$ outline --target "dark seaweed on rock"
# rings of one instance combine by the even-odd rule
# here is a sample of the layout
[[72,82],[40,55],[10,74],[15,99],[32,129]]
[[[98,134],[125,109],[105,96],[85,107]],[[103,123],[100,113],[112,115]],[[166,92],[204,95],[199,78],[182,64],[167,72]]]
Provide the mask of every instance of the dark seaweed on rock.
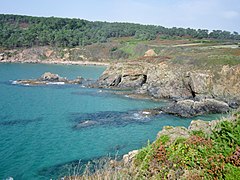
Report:
[[79,113],[74,113],[70,116],[72,116],[72,120],[76,123],[78,123],[73,126],[73,129],[78,129],[95,126],[97,125],[112,126],[125,126],[132,123],[146,123],[152,120],[151,115],[147,113],[146,115],[144,112],[138,111],[120,112],[110,111],[106,111],[108,112],[88,113],[83,114]]
[[22,125],[26,125],[30,123],[33,123],[38,122],[43,120],[43,118],[41,117],[37,117],[39,118],[29,119],[17,119],[9,121],[6,121],[0,122],[0,126],[7,126]]
[[79,91],[71,92],[72,95],[85,96],[90,96],[94,97],[99,96],[104,97],[108,96],[109,98],[109,94],[108,94],[101,90],[97,91],[98,92],[94,91]]

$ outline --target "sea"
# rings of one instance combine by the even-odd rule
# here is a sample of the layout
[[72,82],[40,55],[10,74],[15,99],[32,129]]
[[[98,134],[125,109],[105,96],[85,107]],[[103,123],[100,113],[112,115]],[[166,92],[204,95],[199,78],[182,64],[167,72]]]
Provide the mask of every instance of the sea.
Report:
[[29,180],[33,179],[40,180],[58,179],[68,175],[73,175],[75,166],[84,166],[87,162],[105,157],[120,157],[132,150],[138,149],[155,140],[158,132],[165,126],[183,126],[187,127],[193,119],[213,120],[219,117],[219,115],[210,115],[191,118],[180,118],[172,115],[162,114],[152,117],[142,112],[146,109],[157,108],[166,105],[167,101],[159,101],[136,99],[131,98],[127,96],[115,94],[113,90],[104,89],[90,88],[83,84],[77,85],[52,85],[30,86],[13,84],[13,82],[20,79],[33,79],[38,78],[45,72],[50,72],[58,74],[69,79],[73,79],[80,76],[94,83],[107,67],[100,66],[57,65],[36,64],[0,64],[0,180],[10,179],[19,180]]

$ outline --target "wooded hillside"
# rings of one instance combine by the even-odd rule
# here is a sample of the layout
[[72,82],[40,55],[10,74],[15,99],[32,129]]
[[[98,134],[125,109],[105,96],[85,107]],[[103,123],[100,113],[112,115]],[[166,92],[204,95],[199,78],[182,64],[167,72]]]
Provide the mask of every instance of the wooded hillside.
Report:
[[109,38],[116,37],[133,37],[142,40],[152,40],[159,36],[163,38],[167,38],[176,36],[181,37],[189,37],[201,39],[206,38],[216,39],[225,40],[223,39],[232,40],[240,40],[240,35],[236,32],[231,33],[227,31],[217,30],[210,32],[208,30],[198,29],[198,30],[187,28],[188,29],[172,27],[174,28],[166,28],[161,26],[147,25],[128,23],[121,23],[95,22],[79,19],[74,19],[50,17],[36,17],[16,15],[10,15],[0,14],[0,46],[8,48],[25,47],[30,47],[35,45],[42,46],[46,45],[66,47],[84,46],[89,44],[106,42]]

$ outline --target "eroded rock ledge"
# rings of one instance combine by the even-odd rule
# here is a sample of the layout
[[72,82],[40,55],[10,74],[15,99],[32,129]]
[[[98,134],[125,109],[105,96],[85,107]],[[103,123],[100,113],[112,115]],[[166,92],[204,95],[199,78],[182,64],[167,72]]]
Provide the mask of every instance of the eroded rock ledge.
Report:
[[73,80],[69,80],[58,75],[59,74],[54,74],[49,72],[45,72],[41,77],[37,79],[21,80],[14,81],[13,84],[28,85],[43,85],[60,84],[80,84],[85,80],[81,77],[77,77],[77,78]]
[[182,100],[174,103],[168,107],[161,108],[163,109],[161,110],[165,112],[165,113],[177,115],[183,117],[190,117],[204,114],[213,113],[226,113],[230,111],[230,108],[228,104],[222,101],[220,101],[213,99],[203,99],[199,101],[196,101],[188,99],[189,100]]

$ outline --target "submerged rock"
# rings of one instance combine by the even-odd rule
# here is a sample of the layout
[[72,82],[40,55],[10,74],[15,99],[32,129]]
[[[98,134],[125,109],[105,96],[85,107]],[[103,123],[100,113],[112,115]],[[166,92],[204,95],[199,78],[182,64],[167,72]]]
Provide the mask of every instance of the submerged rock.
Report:
[[97,121],[89,120],[88,120],[86,121],[81,122],[73,127],[76,129],[78,129],[88,127],[93,126],[99,123]]
[[77,78],[73,80],[69,80],[58,75],[59,74],[54,74],[49,72],[45,72],[41,77],[37,79],[21,80],[14,81],[12,84],[30,85],[51,85],[55,84],[55,85],[72,84],[79,84],[83,83],[84,79],[81,77],[77,77]]

